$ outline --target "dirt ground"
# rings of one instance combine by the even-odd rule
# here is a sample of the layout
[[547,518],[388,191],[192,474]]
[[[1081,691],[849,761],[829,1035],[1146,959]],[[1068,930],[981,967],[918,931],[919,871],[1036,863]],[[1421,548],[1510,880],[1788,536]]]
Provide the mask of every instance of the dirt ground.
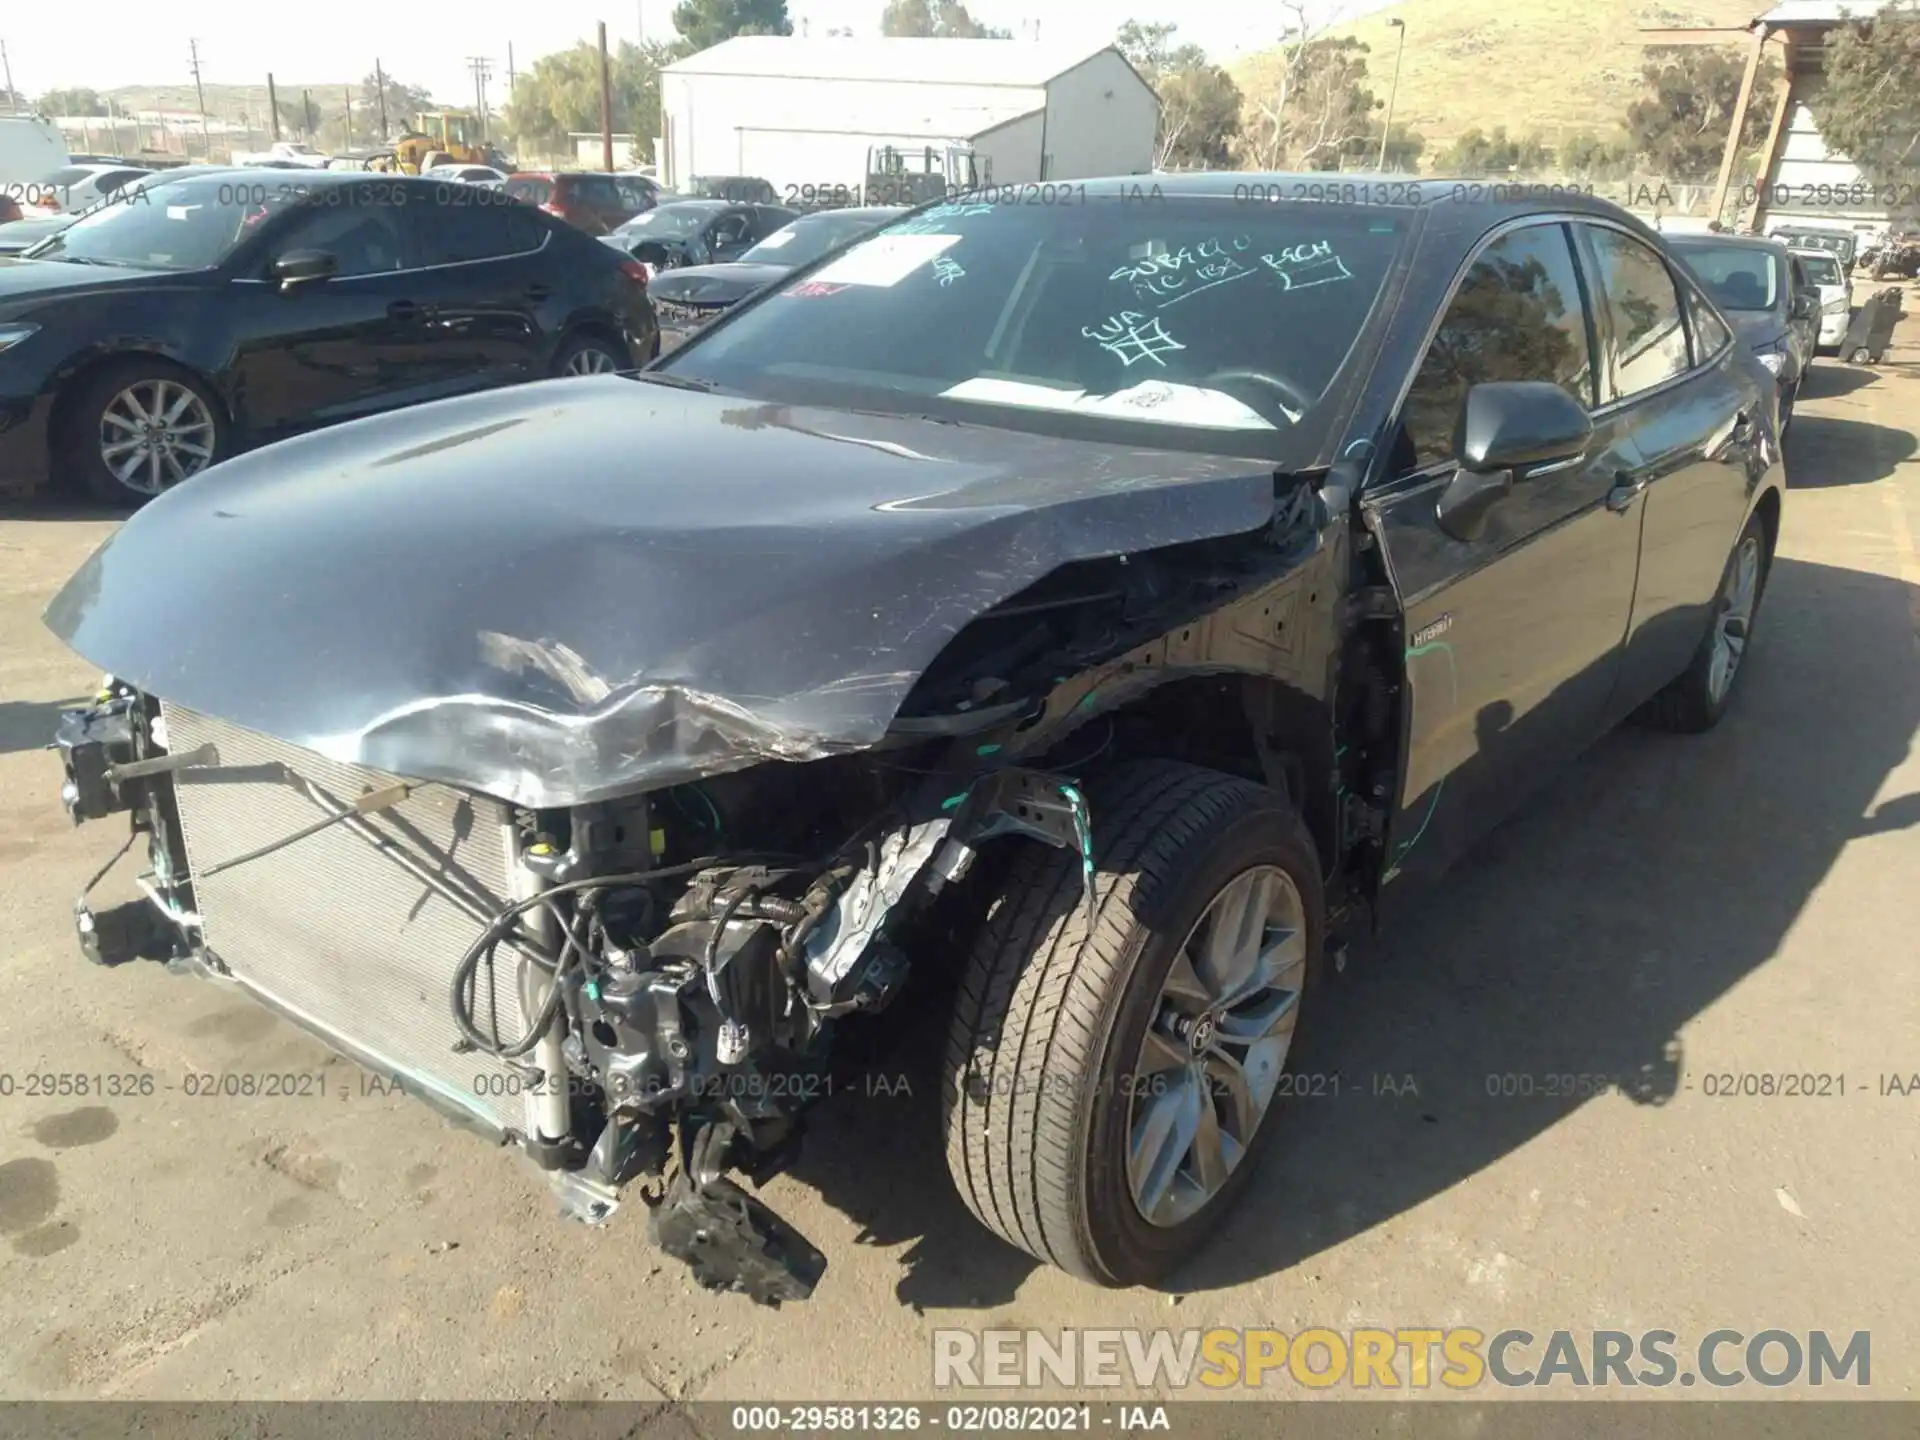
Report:
[[[1737,711],[1715,735],[1684,740],[1629,728],[1615,734],[1353,959],[1306,1022],[1307,1066],[1349,1077],[1341,1096],[1298,1101],[1237,1217],[1182,1278],[1181,1295],[1099,1292],[1032,1264],[981,1231],[948,1188],[929,1075],[910,1094],[837,1099],[823,1112],[802,1165],[767,1197],[832,1258],[816,1299],[775,1313],[700,1292],[648,1247],[638,1204],[598,1231],[564,1224],[531,1171],[403,1098],[352,1093],[356,1071],[246,1000],[148,964],[104,972],[84,965],[70,935],[71,898],[119,838],[109,823],[70,830],[57,802],[58,761],[42,750],[58,710],[98,678],[41,628],[42,605],[113,523],[41,507],[0,518],[0,1072],[153,1075],[153,1095],[0,1099],[0,1394],[8,1397],[930,1399],[934,1326],[1520,1326],[1528,1329],[1871,1330],[1873,1397],[1914,1397],[1920,1097],[1880,1094],[1879,1076],[1920,1073],[1915,933],[1920,933],[1920,649],[1920,347],[1874,369],[1820,363],[1787,446],[1792,483],[1779,555]],[[1489,1075],[1650,1074],[1660,1103],[1490,1095]],[[328,1098],[189,1098],[188,1074],[326,1072]],[[1706,1076],[1750,1072],[1845,1074],[1845,1097],[1708,1097]]]

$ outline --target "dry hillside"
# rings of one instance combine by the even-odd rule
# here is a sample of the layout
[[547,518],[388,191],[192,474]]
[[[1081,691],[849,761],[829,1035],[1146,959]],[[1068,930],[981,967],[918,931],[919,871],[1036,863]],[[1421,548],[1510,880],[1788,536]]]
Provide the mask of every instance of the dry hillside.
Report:
[[[1370,46],[1369,73],[1377,97],[1386,98],[1396,39],[1386,22],[1395,16],[1405,21],[1407,34],[1394,119],[1427,137],[1428,156],[1463,130],[1505,125],[1514,135],[1538,128],[1549,143],[1584,130],[1606,134],[1636,96],[1644,41],[1642,26],[1741,26],[1770,7],[1764,0],[1691,0],[1675,5],[1646,4],[1641,0],[1404,0],[1398,4],[1332,28],[1331,35],[1350,34]],[[1275,70],[1274,56],[1262,52],[1227,67],[1244,92],[1263,90]]]

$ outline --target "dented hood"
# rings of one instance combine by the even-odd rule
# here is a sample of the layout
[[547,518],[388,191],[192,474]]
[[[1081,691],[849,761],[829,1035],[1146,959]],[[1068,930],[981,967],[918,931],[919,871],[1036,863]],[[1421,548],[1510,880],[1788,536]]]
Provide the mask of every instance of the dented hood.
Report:
[[1274,478],[1259,462],[1091,444],[921,419],[767,405],[609,376],[562,379],[431,404],[319,432],[232,459],[146,505],[90,558],[48,607],[46,623],[82,657],[153,695],[346,761],[409,777],[454,782],[531,807],[580,803],[781,758],[804,759],[877,744],[918,676],[967,621],[1067,562],[1254,530],[1272,517]]

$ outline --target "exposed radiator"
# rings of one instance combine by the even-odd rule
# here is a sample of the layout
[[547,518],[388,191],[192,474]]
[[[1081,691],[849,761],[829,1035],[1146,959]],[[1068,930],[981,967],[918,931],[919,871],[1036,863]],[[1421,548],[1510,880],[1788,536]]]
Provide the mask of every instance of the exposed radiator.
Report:
[[[524,1082],[500,1060],[480,1052],[458,1053],[448,996],[455,968],[483,926],[341,823],[204,880],[202,870],[272,843],[326,815],[279,767],[323,789],[338,806],[398,782],[382,772],[335,763],[313,752],[185,709],[163,705],[169,749],[176,755],[210,742],[219,752],[218,768],[175,772],[181,825],[207,945],[237,977],[323,1037],[338,1040],[385,1076],[397,1074],[488,1123],[524,1131]],[[440,879],[477,898],[490,914],[512,893],[506,804],[438,784],[418,786],[402,803],[365,819]],[[492,967],[481,968],[475,1015],[511,1041],[526,1029],[514,979],[519,955],[503,942]]]

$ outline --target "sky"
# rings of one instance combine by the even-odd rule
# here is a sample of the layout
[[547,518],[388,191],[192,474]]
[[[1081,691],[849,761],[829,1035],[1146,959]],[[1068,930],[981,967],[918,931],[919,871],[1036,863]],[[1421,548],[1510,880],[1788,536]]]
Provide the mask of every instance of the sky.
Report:
[[[264,4],[257,0],[95,0],[78,13],[40,0],[5,0],[0,5],[0,33],[15,86],[27,97],[70,86],[114,87],[191,82],[189,40],[197,41],[203,78],[207,83],[262,84],[269,70],[282,82],[350,81],[370,72],[376,57],[396,80],[429,88],[443,104],[465,104],[474,93],[467,57],[484,56],[494,62],[489,104],[502,99],[509,45],[518,69],[538,56],[593,37],[597,21],[607,22],[610,40],[669,37],[675,0],[474,0],[452,6],[396,0],[330,0],[317,9],[296,3]],[[1221,61],[1274,43],[1287,12],[1250,0],[1073,0],[1055,7],[1030,0],[968,0],[974,18],[1022,33],[1025,22],[1040,11],[1041,40],[1107,40],[1126,19],[1177,22],[1179,40],[1199,43]],[[797,34],[850,25],[856,34],[876,35],[884,0],[787,0]],[[1309,0],[1309,14],[1349,16],[1380,8],[1387,0]]]

